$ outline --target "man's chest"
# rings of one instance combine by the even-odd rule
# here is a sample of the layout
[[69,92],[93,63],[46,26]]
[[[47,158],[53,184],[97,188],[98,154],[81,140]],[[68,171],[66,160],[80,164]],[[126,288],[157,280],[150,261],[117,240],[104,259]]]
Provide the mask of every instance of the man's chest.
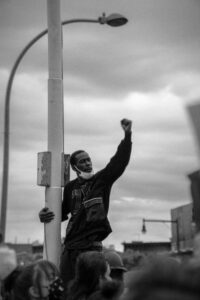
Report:
[[89,195],[91,190],[92,182],[88,182],[84,184],[79,184],[75,185],[75,186],[72,191],[71,200],[72,198],[71,213],[73,214],[78,210],[83,202],[87,199]]

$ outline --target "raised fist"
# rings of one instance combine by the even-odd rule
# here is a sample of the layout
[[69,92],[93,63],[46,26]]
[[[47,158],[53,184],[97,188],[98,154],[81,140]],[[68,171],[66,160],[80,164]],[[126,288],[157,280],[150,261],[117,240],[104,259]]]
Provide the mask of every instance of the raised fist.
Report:
[[125,119],[125,118],[121,120],[121,125],[124,131],[126,132],[130,132],[131,130],[132,125],[132,121],[128,119]]

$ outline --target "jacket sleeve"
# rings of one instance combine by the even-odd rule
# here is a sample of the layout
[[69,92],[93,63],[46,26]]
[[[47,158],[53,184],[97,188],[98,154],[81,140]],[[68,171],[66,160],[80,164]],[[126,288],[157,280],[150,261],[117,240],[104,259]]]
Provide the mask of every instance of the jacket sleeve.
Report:
[[70,192],[69,184],[67,184],[64,189],[63,196],[62,206],[61,217],[61,221],[64,221],[68,219],[68,215],[70,212],[71,211],[70,206],[71,199]]
[[114,155],[110,160],[110,161],[102,171],[104,179],[111,184],[119,178],[123,173],[125,169],[129,162],[132,148],[131,136],[131,132],[127,132],[129,133],[126,133],[124,138],[120,143],[115,154]]

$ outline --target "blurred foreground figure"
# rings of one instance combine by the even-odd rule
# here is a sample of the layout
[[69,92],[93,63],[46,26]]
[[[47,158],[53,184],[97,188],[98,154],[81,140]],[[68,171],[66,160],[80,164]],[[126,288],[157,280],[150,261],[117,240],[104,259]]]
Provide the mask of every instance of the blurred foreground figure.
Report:
[[[64,195],[62,205],[62,221],[68,220],[68,214],[71,213],[71,217],[66,230],[65,245],[61,260],[61,273],[65,286],[74,276],[74,270],[77,257],[81,252],[88,251],[102,251],[102,241],[110,234],[112,230],[109,222],[107,216],[109,208],[109,201],[111,189],[114,182],[121,176],[129,162],[132,144],[131,141],[131,134],[132,122],[126,118],[121,121],[121,126],[124,132],[124,138],[119,145],[115,154],[105,168],[94,174],[93,169],[92,162],[88,153],[83,150],[78,150],[71,155],[70,163],[72,168],[77,173],[77,178],[67,183],[64,189]],[[43,208],[39,213],[40,221],[47,223],[54,219],[54,213],[47,208]]]
[[200,299],[200,271],[188,265],[182,265],[173,259],[164,257],[160,259],[155,259],[148,265],[144,266],[141,270],[131,274],[128,283],[128,288],[125,295],[120,299],[127,300],[196,300]]
[[15,284],[16,280],[23,270],[24,268],[24,266],[17,266],[4,280],[3,284],[4,292],[3,290],[4,294],[3,299],[6,300],[12,300],[14,299],[14,295],[13,291]]
[[75,275],[74,279],[69,283],[66,300],[87,300],[92,295],[97,292],[106,281],[111,281],[110,274],[110,269],[109,265],[106,261],[104,256],[102,252],[96,251],[91,251],[85,252],[79,255],[76,262]]
[[11,249],[5,245],[4,245],[0,247],[0,281],[4,280],[17,266],[17,261],[16,252],[12,249]]
[[14,288],[13,287],[14,300],[38,300],[42,299],[49,300],[64,300],[64,288],[61,280],[59,277],[59,273],[55,265],[50,262],[45,260],[42,260],[35,263],[26,266],[22,271],[17,277],[15,281]]
[[17,266],[17,261],[16,252],[5,245],[1,243],[0,246],[0,300],[5,298],[5,286],[4,288],[6,278],[14,271]]

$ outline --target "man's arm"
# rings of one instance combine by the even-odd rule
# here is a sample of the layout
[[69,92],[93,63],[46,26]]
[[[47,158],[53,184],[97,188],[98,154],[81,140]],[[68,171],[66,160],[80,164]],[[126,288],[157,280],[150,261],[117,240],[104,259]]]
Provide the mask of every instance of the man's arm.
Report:
[[62,206],[61,215],[61,221],[64,221],[68,219],[68,215],[70,212],[70,198],[71,200],[70,193],[69,184],[67,184],[64,189],[63,196]]
[[107,165],[102,171],[102,174],[107,182],[113,183],[116,180],[121,176],[129,162],[131,153],[132,145],[131,138],[132,130],[131,132],[132,126],[132,121],[131,121],[127,119],[123,119],[122,121],[121,119],[121,125],[124,132],[124,138],[119,145],[116,152]]
[[[41,209],[39,213],[39,216],[40,222],[44,223],[48,223],[52,221],[55,217],[55,216],[54,212],[49,209],[50,208],[44,207],[46,208]],[[61,222],[67,220],[68,218],[67,214],[64,214],[63,211],[64,207],[63,209],[63,201],[62,204],[62,209]]]

